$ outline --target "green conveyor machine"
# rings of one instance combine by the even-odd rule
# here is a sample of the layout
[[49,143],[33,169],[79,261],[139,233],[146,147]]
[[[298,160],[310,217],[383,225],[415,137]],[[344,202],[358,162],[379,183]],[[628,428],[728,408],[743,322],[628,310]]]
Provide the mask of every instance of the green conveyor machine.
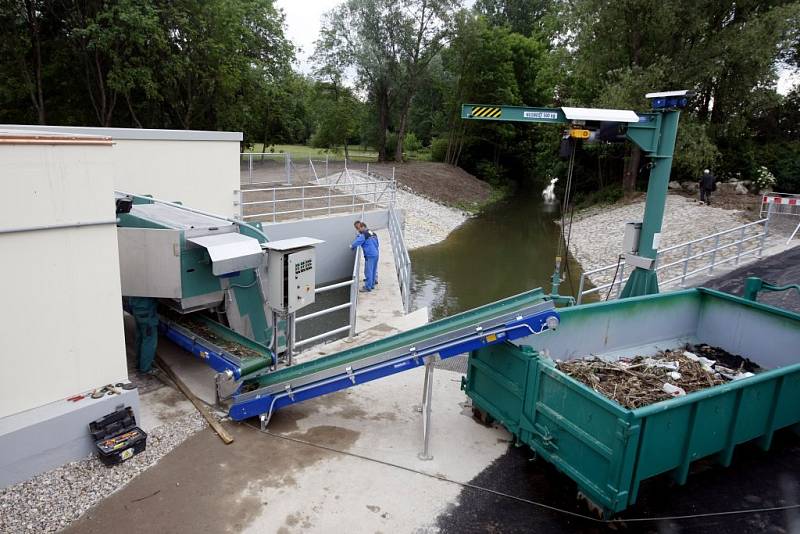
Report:
[[316,259],[313,247],[321,241],[303,237],[271,242],[260,226],[220,217],[174,203],[127,193],[117,193],[118,231],[123,296],[129,299],[150,299],[157,303],[159,332],[216,370],[216,395],[235,421],[259,415],[264,426],[275,410],[288,405],[483,347],[555,329],[559,319],[552,302],[539,289],[509,298],[358,347],[297,365],[291,365],[291,314],[314,301]]

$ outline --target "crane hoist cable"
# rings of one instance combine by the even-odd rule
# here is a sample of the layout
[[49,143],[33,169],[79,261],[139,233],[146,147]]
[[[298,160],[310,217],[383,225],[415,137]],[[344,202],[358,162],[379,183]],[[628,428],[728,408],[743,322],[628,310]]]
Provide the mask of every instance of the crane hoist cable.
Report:
[[[569,219],[569,230],[566,229],[567,224],[566,215],[570,205],[571,191],[577,143],[575,140],[569,139],[572,145],[570,153],[564,196],[562,202],[560,218],[560,233],[555,261],[557,271],[561,276],[562,269],[566,269],[571,290],[573,290],[571,276],[569,276],[569,266],[566,257],[568,253],[569,241],[571,237],[571,230],[574,211],[574,207],[571,208]],[[562,251],[564,254],[564,260],[562,263]]]

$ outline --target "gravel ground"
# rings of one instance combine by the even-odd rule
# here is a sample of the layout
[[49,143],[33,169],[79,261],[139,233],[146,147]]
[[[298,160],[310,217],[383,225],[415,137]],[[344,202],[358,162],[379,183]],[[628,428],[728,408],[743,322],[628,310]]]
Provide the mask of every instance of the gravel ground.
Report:
[[146,451],[118,466],[106,467],[94,456],[72,462],[23,482],[0,490],[0,533],[39,532],[55,532],[64,528],[101,500],[123,487],[135,477],[153,465],[191,435],[207,426],[205,421],[198,412],[178,419],[154,429],[149,433]]
[[[644,210],[644,200],[620,206],[600,206],[591,208],[575,214],[571,231],[570,251],[580,263],[583,270],[586,271],[615,263],[621,250],[624,226],[626,222],[641,221]],[[667,198],[661,240],[661,249],[739,226],[749,221],[743,212],[703,205],[696,201],[676,194],[670,194]],[[603,282],[604,278],[591,277],[594,283]],[[605,274],[610,278],[614,271]]]
[[437,203],[417,194],[409,189],[398,189],[396,199],[398,208],[405,210],[405,237],[407,248],[413,249],[435,244],[445,239],[450,233],[470,217],[462,211]]

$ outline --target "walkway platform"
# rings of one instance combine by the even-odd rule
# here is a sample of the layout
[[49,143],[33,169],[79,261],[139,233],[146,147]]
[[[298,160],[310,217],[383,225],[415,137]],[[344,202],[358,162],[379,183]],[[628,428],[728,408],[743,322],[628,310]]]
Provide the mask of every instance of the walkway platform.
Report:
[[[378,237],[381,244],[377,278],[379,282],[374,290],[368,293],[359,293],[358,298],[356,329],[357,335],[352,339],[342,339],[314,346],[296,356],[295,361],[300,363],[380,339],[413,328],[424,325],[428,322],[428,311],[426,307],[405,315],[388,229],[377,230]],[[363,286],[363,275],[364,271],[362,262],[360,285]]]

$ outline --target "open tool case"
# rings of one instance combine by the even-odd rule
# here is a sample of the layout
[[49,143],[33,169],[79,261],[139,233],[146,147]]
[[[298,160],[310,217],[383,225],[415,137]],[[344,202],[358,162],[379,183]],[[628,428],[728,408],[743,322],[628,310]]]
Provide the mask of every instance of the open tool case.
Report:
[[117,410],[89,424],[89,430],[94,440],[100,460],[107,466],[117,465],[145,450],[146,446],[147,434],[136,426],[136,421],[131,407],[120,406]]

